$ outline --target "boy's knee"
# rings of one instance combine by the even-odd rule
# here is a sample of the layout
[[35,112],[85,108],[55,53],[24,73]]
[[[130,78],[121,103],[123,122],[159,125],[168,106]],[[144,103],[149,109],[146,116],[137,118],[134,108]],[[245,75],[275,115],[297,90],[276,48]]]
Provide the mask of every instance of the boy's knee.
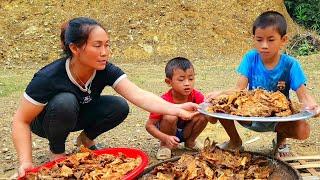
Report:
[[207,116],[201,115],[197,115],[199,116],[195,116],[192,120],[193,121],[196,123],[207,123],[209,119],[210,118],[205,117]]
[[309,125],[305,122],[301,123],[299,123],[299,124],[296,128],[296,130],[297,134],[296,139],[301,140],[307,140],[305,139],[309,138],[310,133],[310,129]]
[[218,120],[216,118],[210,117],[206,117],[208,122],[212,123],[213,124],[217,123]]
[[176,124],[179,119],[177,116],[165,115],[164,115],[161,121],[166,123],[175,124]]

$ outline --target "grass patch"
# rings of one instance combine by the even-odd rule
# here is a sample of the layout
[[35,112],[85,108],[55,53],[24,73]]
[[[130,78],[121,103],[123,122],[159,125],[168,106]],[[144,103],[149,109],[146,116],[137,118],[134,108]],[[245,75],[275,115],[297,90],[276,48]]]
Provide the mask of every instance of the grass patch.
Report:
[[36,70],[27,70],[15,69],[7,70],[1,69],[0,72],[0,97],[8,97],[12,95],[12,94],[24,92],[25,89],[28,83],[32,77],[35,71]]
[[[224,59],[198,60],[196,61],[191,60],[194,66],[196,74],[196,83],[195,87],[205,93],[207,93],[216,90],[226,89],[235,86],[238,76],[236,73],[236,69],[242,57],[230,58],[224,57]],[[140,87],[159,95],[167,91],[169,87],[164,83],[165,76],[164,72],[165,62],[161,61],[156,64],[152,62],[127,63],[123,62],[119,63],[113,62],[125,71],[131,81],[135,83]],[[30,80],[32,79],[33,75],[39,68],[33,68],[29,70],[25,70],[20,68],[7,70],[1,69],[0,72],[0,97],[9,97],[14,94],[22,94]],[[319,70],[318,72],[320,54],[304,57],[299,57],[299,60],[308,78],[308,87],[312,94],[315,95],[318,102],[320,101],[318,94],[320,94],[319,86],[320,78]],[[111,87],[106,87],[102,94],[116,94]]]

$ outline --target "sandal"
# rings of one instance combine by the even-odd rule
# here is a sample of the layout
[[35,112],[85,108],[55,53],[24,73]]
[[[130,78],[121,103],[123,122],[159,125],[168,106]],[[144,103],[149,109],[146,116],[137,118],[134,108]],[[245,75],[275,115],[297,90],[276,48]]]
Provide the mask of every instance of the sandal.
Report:
[[284,144],[278,145],[276,139],[273,139],[272,141],[273,147],[274,157],[278,159],[279,159],[292,156],[291,151],[290,145],[288,144]]
[[160,146],[160,147],[157,152],[156,154],[156,158],[159,160],[163,160],[171,158],[171,149],[168,148],[163,146]]
[[96,144],[91,146],[87,149],[93,150],[97,150],[105,148],[104,147],[102,144],[98,143]]

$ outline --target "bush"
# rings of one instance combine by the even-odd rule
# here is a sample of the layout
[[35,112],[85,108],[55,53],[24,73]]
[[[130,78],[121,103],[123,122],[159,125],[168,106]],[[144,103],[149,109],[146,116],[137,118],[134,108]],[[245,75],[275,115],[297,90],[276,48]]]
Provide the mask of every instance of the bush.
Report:
[[310,55],[316,53],[320,51],[320,44],[319,40],[318,40],[310,34],[298,34],[294,36],[288,45],[286,49],[286,53],[295,56],[303,56]]
[[309,29],[311,29],[315,31],[319,34],[320,34],[320,0],[285,0],[285,4],[288,12],[293,19],[299,24],[304,26]]

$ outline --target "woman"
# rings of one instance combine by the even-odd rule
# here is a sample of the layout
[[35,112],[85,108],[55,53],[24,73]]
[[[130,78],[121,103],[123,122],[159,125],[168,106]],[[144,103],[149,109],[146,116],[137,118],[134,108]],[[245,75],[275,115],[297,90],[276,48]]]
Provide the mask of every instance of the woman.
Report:
[[[121,123],[128,116],[129,108],[126,99],[141,108],[150,112],[178,116],[188,121],[197,112],[188,112],[196,109],[197,105],[192,103],[180,104],[175,105],[167,102],[155,95],[138,87],[128,79],[125,73],[118,67],[108,62],[110,55],[109,37],[105,29],[98,23],[94,20],[88,18],[80,17],[71,20],[62,27],[61,36],[61,43],[66,56],[46,66],[37,72],[27,87],[23,97],[13,119],[13,130],[12,135],[14,143],[19,159],[20,166],[18,172],[20,176],[24,175],[26,170],[32,167],[31,131],[37,135],[48,139],[51,153],[51,161],[64,155],[65,149],[65,141],[70,132],[84,129],[77,138],[77,142],[91,149],[97,149],[94,139],[101,134],[113,128]],[[125,98],[110,95],[102,96],[100,95],[105,86],[112,86],[115,91]]]

